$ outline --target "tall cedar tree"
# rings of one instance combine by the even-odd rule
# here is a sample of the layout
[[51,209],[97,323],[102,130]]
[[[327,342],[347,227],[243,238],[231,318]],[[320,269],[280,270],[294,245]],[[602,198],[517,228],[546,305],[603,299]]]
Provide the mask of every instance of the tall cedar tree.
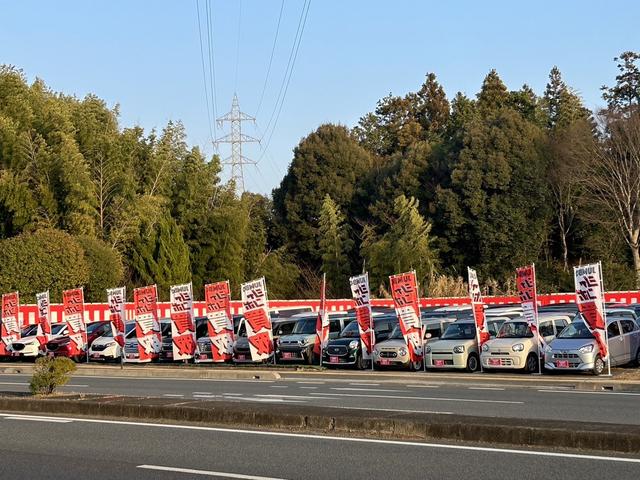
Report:
[[339,208],[327,194],[323,201],[319,217],[319,245],[322,261],[322,272],[327,274],[327,288],[330,295],[341,297],[349,297],[348,279],[351,272],[351,263],[348,256],[353,247],[345,220]]

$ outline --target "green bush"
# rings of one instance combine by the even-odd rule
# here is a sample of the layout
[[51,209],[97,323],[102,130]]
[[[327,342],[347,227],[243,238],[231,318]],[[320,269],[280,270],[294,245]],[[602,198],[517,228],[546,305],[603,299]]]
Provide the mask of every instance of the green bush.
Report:
[[30,233],[25,233],[21,235],[0,241],[0,291],[19,291],[24,303],[33,302],[35,293],[49,289],[52,302],[60,302],[63,290],[84,285],[89,279],[89,267],[86,261],[84,251],[75,239],[67,233],[53,229],[45,229]]
[[51,358],[47,357],[41,357],[36,362],[33,375],[29,385],[32,395],[49,395],[55,392],[56,388],[66,385],[70,379],[70,374],[76,370],[76,365],[71,359],[64,357]]
[[89,268],[89,280],[84,289],[84,299],[88,302],[104,302],[106,298],[105,290],[121,284],[124,274],[124,269],[120,255],[107,244],[97,239],[87,236],[81,236],[76,238],[83,249]]

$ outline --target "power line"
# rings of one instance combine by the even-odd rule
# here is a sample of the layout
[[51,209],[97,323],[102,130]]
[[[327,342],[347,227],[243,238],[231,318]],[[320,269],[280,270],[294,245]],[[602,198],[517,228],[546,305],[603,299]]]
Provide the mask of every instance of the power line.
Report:
[[[285,78],[283,78],[283,84],[281,87],[281,92],[284,85],[284,89],[279,108],[277,105],[277,101],[271,118],[272,119],[277,107],[277,114],[267,141],[262,154],[258,161],[260,161],[264,156],[270,144],[272,138],[275,131],[288,89],[297,57],[307,19],[309,8],[310,8],[311,0],[306,0],[301,13],[301,21],[299,21],[298,30],[292,51],[289,59],[291,64],[288,77],[285,71]],[[267,132],[271,123],[271,119],[265,130],[265,134]]]
[[211,113],[209,103],[209,95],[207,83],[206,68],[205,69],[204,52],[202,38],[202,34],[200,13],[199,0],[196,0],[197,17],[198,25],[199,40],[201,60],[204,87],[205,91],[205,99],[207,110],[208,125],[209,129],[210,139],[213,144],[215,138],[213,134],[212,128]]
[[216,146],[215,139],[217,136],[215,119],[217,118],[216,78],[215,65],[214,34],[212,16],[212,10],[210,0],[206,0],[205,7],[206,7],[207,25],[208,50],[209,58],[209,79],[211,87],[211,96],[212,108],[214,116],[213,130],[214,136],[214,146]]
[[240,50],[241,29],[242,11],[242,0],[239,0],[238,26],[237,37],[236,60],[234,89],[237,93],[238,72],[239,68]]
[[275,34],[273,43],[269,62],[266,75],[257,109],[255,115],[258,116],[264,97],[270,73],[274,56],[276,46],[279,33],[280,26],[285,3],[285,0],[282,0]]

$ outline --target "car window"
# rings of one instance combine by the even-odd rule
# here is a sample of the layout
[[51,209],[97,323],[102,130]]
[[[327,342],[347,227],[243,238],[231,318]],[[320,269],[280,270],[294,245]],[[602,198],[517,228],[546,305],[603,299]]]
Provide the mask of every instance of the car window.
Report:
[[499,322],[491,321],[487,323],[487,329],[490,335],[493,336],[497,336],[499,330],[503,322]]
[[471,323],[451,323],[447,328],[441,338],[442,339],[453,339],[457,340],[462,339],[473,339],[476,335],[475,324]]
[[620,322],[623,334],[630,333],[636,330],[636,325],[632,320],[624,319],[620,321]]
[[172,332],[171,331],[171,323],[163,323],[165,322],[161,323],[161,333],[163,337],[171,337]]
[[607,333],[609,338],[613,338],[618,336],[620,335],[620,331],[619,326],[617,321],[613,321],[615,322],[610,323],[607,328]]
[[208,327],[207,322],[198,322],[196,328],[196,339],[206,337],[208,336]]
[[565,320],[561,319],[555,319],[554,322],[556,333],[556,335],[560,333],[566,326],[566,324]]
[[340,332],[341,330],[341,321],[338,319],[333,319],[335,320],[330,320],[329,325],[329,332],[331,333]]
[[427,327],[427,329],[425,329],[425,339],[427,338],[427,334],[428,334],[432,335],[428,338],[439,338],[441,335],[441,328],[437,326],[430,326],[432,327]]
[[590,331],[586,325],[582,320],[578,320],[573,322],[566,327],[558,336],[558,338],[570,338],[585,339],[589,339],[594,338]]
[[52,335],[57,335],[62,333],[62,331],[66,329],[66,323],[59,323],[51,325],[51,329]]
[[552,336],[554,335],[554,331],[553,324],[550,322],[542,322],[539,327],[539,331],[540,335],[544,337],[548,336]]

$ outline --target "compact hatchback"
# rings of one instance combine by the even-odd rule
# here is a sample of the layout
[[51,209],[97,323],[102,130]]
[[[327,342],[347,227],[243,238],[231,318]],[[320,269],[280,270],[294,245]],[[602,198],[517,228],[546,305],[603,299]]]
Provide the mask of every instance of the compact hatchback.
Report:
[[[533,333],[523,316],[505,321],[495,338],[488,341],[482,346],[481,359],[482,366],[485,371],[491,371],[499,369],[517,369],[532,373],[538,372],[540,368],[539,347],[538,335]],[[556,334],[562,331],[570,322],[570,318],[566,315],[542,314],[539,318],[539,330],[545,345],[555,338]]]
[[[604,372],[606,365],[602,358],[599,347],[580,314],[545,349],[545,368],[550,371],[587,371],[599,376]],[[635,320],[626,315],[620,316],[608,313],[607,320],[607,329],[611,366],[625,365],[632,362],[640,366],[640,328]]]
[[[37,337],[37,325],[31,325],[22,331],[21,339],[10,344],[8,348],[13,357],[34,359],[37,357],[46,353],[46,345],[41,349],[39,341]],[[67,333],[67,323],[56,323],[51,326],[51,340]]]
[[[68,335],[60,335],[46,343],[47,355],[51,357],[67,357],[77,362],[87,360],[87,351],[78,355],[72,355],[71,344],[70,346],[71,340]],[[99,321],[86,324],[86,334],[87,342],[89,349],[95,340],[111,330],[111,323],[108,321]]]
[[[440,339],[426,346],[425,353],[426,369],[464,369],[471,373],[479,370],[480,364],[476,333],[476,327],[474,319],[462,319],[450,324]],[[487,328],[491,336],[495,337],[500,328],[509,317],[492,317],[486,319]]]

